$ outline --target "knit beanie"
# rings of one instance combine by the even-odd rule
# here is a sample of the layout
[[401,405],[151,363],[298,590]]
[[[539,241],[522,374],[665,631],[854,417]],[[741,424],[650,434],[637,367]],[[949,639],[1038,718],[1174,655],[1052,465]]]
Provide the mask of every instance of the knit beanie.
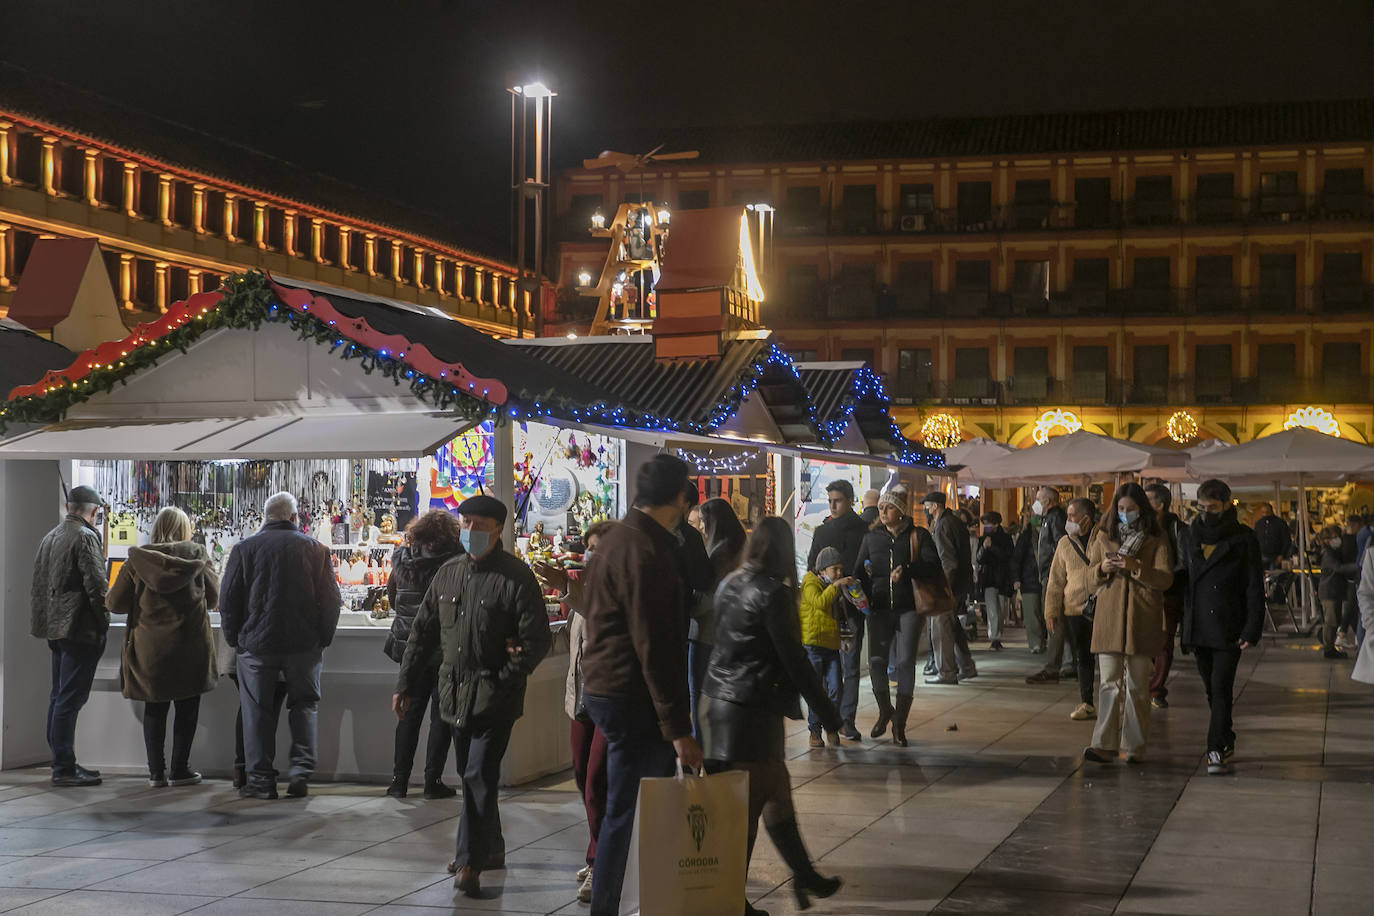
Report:
[[838,550],[833,547],[826,547],[820,551],[816,559],[815,566],[815,572],[820,572],[833,566],[842,566],[843,562],[842,558]]
[[904,516],[910,514],[909,503],[909,494],[906,488],[902,486],[895,486],[880,495],[878,506],[889,505],[895,508]]

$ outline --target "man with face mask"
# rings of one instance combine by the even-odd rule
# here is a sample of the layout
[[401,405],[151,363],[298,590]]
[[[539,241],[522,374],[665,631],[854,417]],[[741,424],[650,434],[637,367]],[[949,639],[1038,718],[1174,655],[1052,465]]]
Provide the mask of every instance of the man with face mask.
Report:
[[[1048,580],[1053,559],[1059,542],[1066,533],[1067,514],[1060,504],[1059,490],[1049,486],[1043,486],[1037,492],[1036,499],[1031,507],[1032,514],[1040,519],[1036,553],[1042,592]],[[1071,655],[1070,663],[1061,668],[1066,644],[1064,627],[1060,627],[1049,633],[1047,641],[1047,660],[1042,670],[1025,678],[1028,684],[1058,683],[1061,677],[1067,678],[1076,677],[1076,665]]]
[[515,722],[523,714],[526,680],[550,649],[551,635],[541,589],[532,570],[504,548],[500,536],[508,513],[504,504],[491,497],[477,494],[459,505],[464,553],[445,563],[434,577],[414,621],[392,703],[396,716],[404,717],[414,686],[439,658],[440,716],[454,727],[455,764],[462,777],[463,804],[458,826],[455,857],[448,869],[456,875],[454,886],[470,897],[479,896],[481,870],[504,868],[504,847],[497,804],[501,763]]

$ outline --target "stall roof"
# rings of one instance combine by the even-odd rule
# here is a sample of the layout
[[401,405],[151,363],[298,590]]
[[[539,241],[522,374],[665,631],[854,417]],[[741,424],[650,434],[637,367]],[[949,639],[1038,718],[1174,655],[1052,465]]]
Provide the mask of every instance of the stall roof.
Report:
[[76,356],[66,347],[41,337],[16,322],[8,320],[0,321],[0,392],[7,392],[14,387],[31,383],[43,376],[45,372],[71,364]]
[[852,422],[871,454],[896,456],[902,464],[918,464],[930,467],[944,467],[944,458],[941,452],[923,447],[905,438],[892,419],[889,410],[890,403],[881,379],[866,363],[855,361],[797,362],[796,369],[814,408],[816,417],[824,432],[834,437]]

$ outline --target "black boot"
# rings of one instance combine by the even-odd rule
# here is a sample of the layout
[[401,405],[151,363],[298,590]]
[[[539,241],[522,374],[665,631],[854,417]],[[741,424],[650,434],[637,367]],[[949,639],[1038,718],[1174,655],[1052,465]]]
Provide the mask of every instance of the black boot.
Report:
[[386,792],[386,795],[395,798],[407,798],[409,774],[396,773],[393,777],[392,781]]
[[424,798],[428,800],[432,800],[452,798],[457,795],[457,790],[445,784],[437,776],[432,779],[427,776],[425,781],[424,792]]
[[235,789],[243,788],[247,783],[246,769],[245,765],[235,764],[233,767],[233,773],[232,784]]
[[878,675],[872,673],[875,663],[882,663],[882,659],[873,659],[870,665],[870,675],[873,692],[878,707],[879,717],[869,734],[875,739],[881,737],[886,731],[892,716],[893,709],[889,695],[889,689],[885,665],[881,665],[881,671]]
[[802,910],[809,909],[811,905],[810,897],[826,898],[832,896],[842,884],[841,878],[824,878],[816,872],[811,862],[795,820],[790,820],[767,826],[768,833],[780,855],[793,873],[793,889],[798,908]]
[[913,696],[897,694],[892,726],[893,732],[893,744],[902,747],[907,747],[908,743],[905,734],[905,728],[913,701]]

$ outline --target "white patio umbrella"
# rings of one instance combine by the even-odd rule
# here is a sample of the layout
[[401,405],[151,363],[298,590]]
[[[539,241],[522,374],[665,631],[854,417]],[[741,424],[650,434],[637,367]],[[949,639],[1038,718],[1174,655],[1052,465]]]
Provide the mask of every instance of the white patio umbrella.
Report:
[[[1300,553],[1304,563],[1307,555],[1309,522],[1305,490],[1307,486],[1335,486],[1354,480],[1374,479],[1374,448],[1305,428],[1294,428],[1225,449],[1218,449],[1189,459],[1189,470],[1196,479],[1219,478],[1233,485],[1240,483],[1272,483],[1276,489],[1282,486],[1297,486],[1299,498],[1298,536]],[[1316,599],[1309,575],[1301,575],[1305,625],[1316,618]]]
[[988,463],[983,471],[1004,480],[1028,484],[1103,479],[1126,473],[1150,473],[1172,468],[1182,468],[1186,462],[1186,455],[1179,451],[1110,437],[1080,430],[1071,434],[1053,438],[1043,444],[1015,451]]
[[970,483],[988,487],[999,487],[1002,483],[993,475],[989,475],[986,471],[988,464],[1017,450],[1013,446],[987,438],[975,438],[944,450],[946,467],[957,468],[957,480],[961,483]]

